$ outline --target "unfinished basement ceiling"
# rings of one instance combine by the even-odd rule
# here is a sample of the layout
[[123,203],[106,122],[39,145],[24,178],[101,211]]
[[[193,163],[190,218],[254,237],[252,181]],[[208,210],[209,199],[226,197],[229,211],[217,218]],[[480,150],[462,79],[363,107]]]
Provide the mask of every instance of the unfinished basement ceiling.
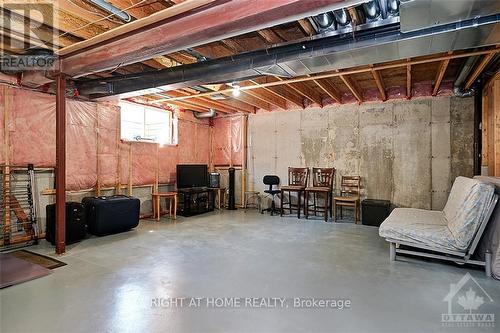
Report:
[[[157,105],[169,105],[201,112],[214,108],[220,113],[253,112],[257,109],[267,110],[284,109],[331,102],[364,101],[375,97],[381,100],[386,100],[393,91],[410,99],[424,85],[430,86],[434,96],[442,85],[450,89],[469,54],[488,60],[483,69],[495,63],[500,37],[500,3],[496,1],[479,1],[461,0],[444,2],[433,0],[397,1],[388,0],[362,1],[331,1],[317,2],[319,7],[332,9],[271,26],[256,21],[254,31],[226,33],[227,37],[156,55],[147,60],[125,64],[78,78],[75,83],[80,93],[93,99],[128,98]],[[91,39],[115,28],[129,24],[122,18],[114,16],[107,19],[101,18],[110,14],[91,0],[62,1],[57,12],[61,37],[54,49],[62,51],[63,58],[70,59],[74,54],[64,52],[77,42]],[[120,13],[127,13],[134,22],[182,5],[186,6],[194,1],[109,0]],[[218,1],[201,1],[179,19],[185,20],[226,4]],[[243,88],[238,98],[231,94],[232,82]],[[10,15],[13,20],[23,20],[19,15],[2,10],[2,15]],[[10,38],[16,38],[16,32],[3,29],[2,33]],[[316,80],[307,77],[318,74],[332,75]],[[230,3],[244,5],[247,1],[230,1]],[[413,66],[404,64],[413,61],[419,62]],[[288,83],[289,78],[303,81]],[[432,62],[425,62],[430,58],[438,59]],[[41,32],[49,27],[40,27]]]

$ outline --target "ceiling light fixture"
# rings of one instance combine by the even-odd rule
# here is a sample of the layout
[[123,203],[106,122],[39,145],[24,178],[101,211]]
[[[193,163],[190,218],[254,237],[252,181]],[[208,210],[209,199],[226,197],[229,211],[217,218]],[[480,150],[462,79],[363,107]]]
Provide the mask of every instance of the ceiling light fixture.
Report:
[[232,84],[233,89],[232,92],[233,97],[237,97],[240,96],[241,91],[240,90],[240,86],[236,84]]

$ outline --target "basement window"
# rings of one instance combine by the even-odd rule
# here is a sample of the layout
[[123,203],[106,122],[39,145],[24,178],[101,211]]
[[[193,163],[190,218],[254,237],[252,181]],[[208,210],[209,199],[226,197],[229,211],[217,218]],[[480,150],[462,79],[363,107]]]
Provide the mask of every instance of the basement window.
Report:
[[144,142],[157,143],[161,145],[173,145],[177,144],[177,119],[172,114],[172,112],[128,102],[121,101],[119,104],[121,108],[121,124],[120,133],[122,141],[137,142]]

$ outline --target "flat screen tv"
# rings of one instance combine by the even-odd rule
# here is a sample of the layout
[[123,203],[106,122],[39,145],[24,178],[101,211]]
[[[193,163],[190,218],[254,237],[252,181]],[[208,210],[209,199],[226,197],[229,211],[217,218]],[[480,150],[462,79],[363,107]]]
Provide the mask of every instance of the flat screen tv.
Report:
[[208,186],[208,166],[201,164],[186,164],[182,165],[177,165],[177,188],[185,188],[204,187]]

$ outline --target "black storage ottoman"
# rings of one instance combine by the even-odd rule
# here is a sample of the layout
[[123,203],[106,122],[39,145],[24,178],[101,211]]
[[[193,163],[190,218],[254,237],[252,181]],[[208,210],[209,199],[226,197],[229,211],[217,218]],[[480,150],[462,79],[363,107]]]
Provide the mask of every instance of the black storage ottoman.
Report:
[[391,211],[391,205],[390,201],[384,200],[366,199],[361,202],[362,218],[362,224],[366,225],[379,227],[382,222],[388,217]]

